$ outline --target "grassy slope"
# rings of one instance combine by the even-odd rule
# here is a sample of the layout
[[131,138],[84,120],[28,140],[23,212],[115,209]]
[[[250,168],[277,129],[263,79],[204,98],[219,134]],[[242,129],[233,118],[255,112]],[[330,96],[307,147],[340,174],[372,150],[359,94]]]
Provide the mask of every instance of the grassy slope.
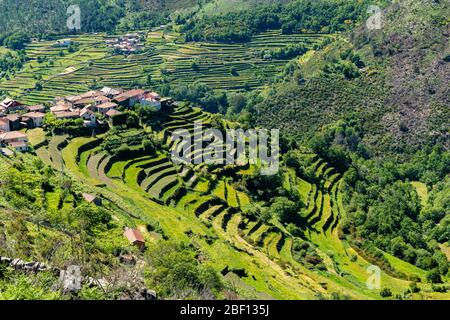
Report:
[[[338,237],[337,228],[327,232],[315,231],[308,233],[308,239],[318,247],[318,253],[324,259],[328,272],[309,270],[293,259],[290,247],[291,239],[286,239],[282,248],[276,247],[275,239],[281,239],[277,232],[264,232],[268,226],[261,226],[257,231],[245,237],[261,244],[261,247],[251,245],[242,237],[238,227],[242,218],[240,214],[233,214],[229,221],[225,222],[226,210],[214,217],[202,217],[199,222],[193,211],[202,201],[208,200],[208,196],[200,196],[194,192],[190,192],[182,198],[176,207],[160,205],[150,200],[148,195],[137,185],[136,178],[139,170],[138,166],[153,160],[144,159],[131,165],[125,172],[125,179],[109,179],[104,188],[95,187],[106,182],[99,180],[97,171],[93,175],[85,168],[89,153],[94,154],[95,150],[87,151],[81,155],[79,164],[75,159],[79,147],[93,139],[91,138],[76,138],[62,151],[67,168],[76,177],[89,183],[95,191],[113,201],[125,212],[145,222],[157,221],[169,238],[186,241],[193,238],[211,258],[210,263],[218,270],[228,267],[245,269],[249,276],[241,279],[247,284],[241,287],[247,297],[261,298],[267,295],[278,299],[313,298],[318,293],[336,292],[360,299],[379,298],[378,290],[368,290],[365,284],[368,276],[366,269],[370,264]],[[338,206],[341,214],[345,212],[342,203],[342,191],[339,182],[335,178],[332,183],[338,183],[338,187],[330,187],[331,195],[324,191],[318,193],[319,197],[310,201],[320,206],[322,197],[326,200],[323,208],[324,212],[316,212],[315,216],[320,217],[315,228],[320,231],[328,216],[335,214]],[[236,205],[237,199],[234,194],[232,185],[222,179],[211,192],[231,202],[230,205]],[[392,289],[394,293],[403,292],[410,282],[394,278],[382,272],[382,285]],[[308,198],[304,193],[312,189],[310,183],[294,177],[291,170],[288,180],[289,187],[298,189],[304,199]],[[400,271],[410,274],[425,273],[423,271],[392,257],[390,261]],[[111,177],[121,177],[126,163],[122,161],[115,164],[107,175]],[[316,174],[320,175],[331,170],[326,170],[323,162],[318,161],[316,165]],[[195,187],[205,193],[208,189],[208,183],[204,181]],[[250,200],[244,193],[240,192],[240,199],[244,199],[244,205]],[[205,237],[217,237],[213,244],[208,244]],[[424,286],[426,297],[436,296],[428,292],[428,286]],[[336,198],[337,204],[330,207],[330,200]],[[249,291],[247,285],[255,289]],[[357,256],[356,262],[351,258]]]

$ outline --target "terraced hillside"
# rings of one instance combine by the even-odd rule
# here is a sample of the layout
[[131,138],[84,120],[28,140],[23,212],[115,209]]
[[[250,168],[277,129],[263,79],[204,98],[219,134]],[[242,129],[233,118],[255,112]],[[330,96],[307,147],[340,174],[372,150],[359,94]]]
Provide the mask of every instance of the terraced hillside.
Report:
[[[301,215],[301,233],[293,234],[277,220],[264,221],[245,210],[255,204],[251,195],[240,189],[234,183],[236,179],[252,171],[247,164],[229,171],[220,171],[216,166],[184,164],[176,164],[171,160],[170,150],[179,147],[180,141],[173,141],[168,137],[166,146],[153,155],[142,154],[125,160],[115,159],[101,149],[102,136],[94,138],[76,137],[61,146],[60,137],[51,138],[47,150],[62,148],[62,162],[56,157],[41,152],[37,153],[45,162],[49,161],[55,166],[62,163],[66,172],[90,185],[96,193],[108,199],[131,218],[138,218],[142,221],[156,221],[169,239],[194,241],[210,258],[212,265],[226,277],[238,274],[236,286],[250,298],[301,299],[326,298],[331,295],[361,299],[380,299],[379,290],[370,290],[366,284],[368,276],[367,269],[371,264],[344,240],[339,236],[339,225],[346,213],[343,203],[342,173],[315,155],[305,151],[303,156],[310,159],[315,178],[310,181],[296,175],[294,169],[283,166],[284,189],[297,191],[305,205]],[[186,106],[180,106],[168,115],[163,125],[166,137],[177,128],[191,130],[195,121],[201,118],[204,128],[208,128],[210,115]],[[410,281],[406,278],[381,271],[381,281],[384,287],[388,287],[394,292],[401,292],[408,288]],[[434,293],[424,281],[418,285],[422,288],[420,295],[425,298],[434,297],[444,298],[445,294]],[[54,203],[58,201],[49,196],[49,202]],[[423,271],[416,274],[423,280]]]
[[0,80],[0,91],[10,96],[17,98],[26,103],[32,104],[50,101],[55,97],[75,94],[103,86],[108,86],[128,88],[148,85],[148,75],[151,75],[153,86],[163,79],[172,83],[190,83],[196,80],[209,85],[215,89],[239,90],[260,88],[268,83],[273,76],[280,72],[289,59],[264,59],[262,51],[272,50],[294,44],[302,44],[309,49],[321,41],[326,35],[304,34],[282,35],[280,31],[271,31],[255,36],[253,40],[246,44],[184,43],[181,34],[162,31],[152,31],[148,35],[144,52],[127,56],[113,55],[103,42],[107,35],[102,34],[74,36],[70,38],[77,44],[75,51],[53,46],[55,41],[34,41],[26,47],[28,60],[22,69],[14,74],[9,74]]
[[[302,44],[309,48],[323,40],[327,36],[312,34],[298,34],[284,35],[279,31],[270,31],[254,36],[250,43],[240,44],[206,43],[182,43],[162,41],[160,33],[149,33],[149,42],[158,43],[157,51],[164,60],[163,68],[167,71],[167,78],[176,83],[182,83],[188,80],[198,80],[216,89],[222,89],[233,90],[247,88],[251,89],[261,87],[266,84],[268,80],[280,72],[289,59],[264,59],[262,52],[266,50],[272,50],[285,47],[294,44]],[[194,61],[196,66],[191,66]]]

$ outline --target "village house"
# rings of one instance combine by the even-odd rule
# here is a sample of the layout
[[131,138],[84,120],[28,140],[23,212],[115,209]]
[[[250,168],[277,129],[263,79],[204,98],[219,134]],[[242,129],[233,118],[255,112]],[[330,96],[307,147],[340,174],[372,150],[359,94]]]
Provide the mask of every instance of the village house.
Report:
[[34,105],[32,106],[27,106],[26,109],[28,112],[40,112],[44,113],[45,111],[45,106],[43,105]]
[[135,90],[130,90],[123,93],[119,95],[114,98],[114,101],[121,105],[125,107],[132,107],[137,103],[143,99],[145,94],[145,91],[141,89],[133,89]]
[[83,98],[76,100],[75,99],[72,103],[72,106],[76,108],[82,108],[90,104],[95,106],[99,104],[105,103],[110,101],[110,99],[102,95],[97,95],[99,96],[87,97]]
[[55,113],[55,117],[58,119],[72,119],[79,118],[80,116],[80,112],[78,111],[61,111],[63,112],[59,112]]
[[67,104],[59,104],[55,106],[50,108],[51,112],[56,115],[58,113],[63,112],[67,112],[71,111],[71,106]]
[[1,103],[0,101],[0,112],[4,113],[15,112],[23,109],[24,107],[25,106],[21,103],[15,100],[9,98],[5,98]]
[[1,134],[0,135],[0,140],[3,145],[13,148],[18,151],[27,151],[28,149],[28,139],[27,135],[21,132],[17,131],[12,131]]
[[30,113],[23,114],[22,117],[22,122],[26,122],[28,125],[29,128],[30,126],[30,120],[31,122],[31,127],[41,127],[43,123],[45,115],[45,113],[39,112],[28,112]]
[[166,109],[168,108],[176,105],[176,101],[175,103],[172,98],[166,97],[168,98],[162,98],[161,101],[161,109]]
[[9,114],[5,116],[10,122],[10,129],[11,131],[15,131],[21,129],[21,120],[18,114]]
[[141,52],[144,48],[144,46],[141,42],[140,34],[135,33],[133,34],[127,34],[121,37],[109,39],[105,40],[105,43],[110,47],[114,49],[114,51],[126,54]]
[[0,132],[9,132],[10,130],[10,122],[6,117],[2,117],[1,119],[0,117]]
[[54,45],[58,47],[67,47],[73,44],[73,41],[70,39],[60,39],[56,41]]
[[126,228],[124,234],[124,235],[128,240],[130,243],[136,246],[141,250],[144,250],[145,248],[145,242],[144,238],[142,234],[138,229]]
[[102,199],[97,197],[94,195],[87,193],[82,193],[82,196],[84,200],[90,204],[93,204],[97,206],[102,206]]
[[96,126],[96,116],[94,112],[86,107],[80,111],[80,116],[84,121],[84,125],[87,127],[91,127]]
[[111,119],[113,117],[117,115],[119,115],[123,113],[115,109],[109,109],[111,110],[107,111],[105,115],[106,117]]
[[96,106],[96,108],[97,112],[98,112],[104,116],[106,116],[106,113],[111,110],[114,109],[115,109],[119,106],[115,103],[111,102],[107,102]]
[[105,87],[100,90],[103,94],[105,96],[111,99],[112,99],[116,96],[124,92],[123,91],[122,89],[116,89],[108,87]]
[[14,156],[14,152],[11,150],[7,148],[0,148],[0,154],[4,155],[5,156],[10,157]]
[[79,95],[64,97],[64,101],[68,103],[73,107],[77,105],[85,106],[83,105],[93,103],[95,102],[94,98],[98,97],[103,96],[103,93],[100,91],[93,90],[95,91],[90,91]]
[[158,93],[154,92],[150,92],[145,94],[143,99],[141,101],[140,99],[140,104],[144,106],[150,106],[154,107],[158,112],[161,108],[161,97]]

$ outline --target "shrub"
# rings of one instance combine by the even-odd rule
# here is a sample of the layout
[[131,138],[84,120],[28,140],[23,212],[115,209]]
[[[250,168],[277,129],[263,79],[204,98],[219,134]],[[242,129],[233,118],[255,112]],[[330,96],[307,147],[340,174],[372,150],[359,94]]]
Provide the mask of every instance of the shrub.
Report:
[[412,293],[416,293],[420,292],[420,288],[418,287],[416,282],[411,282],[409,286],[410,288],[410,292]]
[[438,270],[434,269],[427,273],[426,277],[427,281],[433,284],[440,283],[442,283],[442,279],[440,274],[439,274]]
[[388,288],[383,288],[380,292],[380,296],[384,298],[389,297],[393,296],[392,295],[392,293],[391,290]]

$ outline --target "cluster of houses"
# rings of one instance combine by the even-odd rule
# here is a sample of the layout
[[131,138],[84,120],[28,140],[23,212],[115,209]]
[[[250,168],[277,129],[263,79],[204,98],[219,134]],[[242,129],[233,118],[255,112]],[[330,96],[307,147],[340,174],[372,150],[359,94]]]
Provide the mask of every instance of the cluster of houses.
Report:
[[53,46],[58,47],[67,47],[71,46],[74,42],[70,39],[58,39],[60,40],[56,40],[56,41],[53,45]]
[[27,127],[28,129],[42,126],[47,112],[51,112],[57,119],[82,119],[85,127],[93,127],[97,126],[99,122],[98,117],[100,115],[109,120],[122,113],[119,109],[125,109],[130,108],[139,103],[144,106],[149,106],[153,107],[155,111],[159,111],[163,107],[169,106],[173,101],[169,98],[163,98],[157,93],[149,90],[139,89],[127,90],[105,87],[100,90],[96,90],[73,96],[61,97],[57,97],[54,102],[52,107],[48,109],[43,105],[27,106],[13,99],[7,98],[0,102],[0,143],[4,153],[8,151],[3,148],[9,147],[18,151],[26,151],[28,148],[28,139],[25,133],[18,131]]
[[123,36],[115,38],[111,38],[104,41],[108,47],[112,48],[116,51],[118,51],[121,53],[128,54],[141,52],[145,46],[141,42],[141,35],[138,33],[133,33],[131,34],[127,34]]

